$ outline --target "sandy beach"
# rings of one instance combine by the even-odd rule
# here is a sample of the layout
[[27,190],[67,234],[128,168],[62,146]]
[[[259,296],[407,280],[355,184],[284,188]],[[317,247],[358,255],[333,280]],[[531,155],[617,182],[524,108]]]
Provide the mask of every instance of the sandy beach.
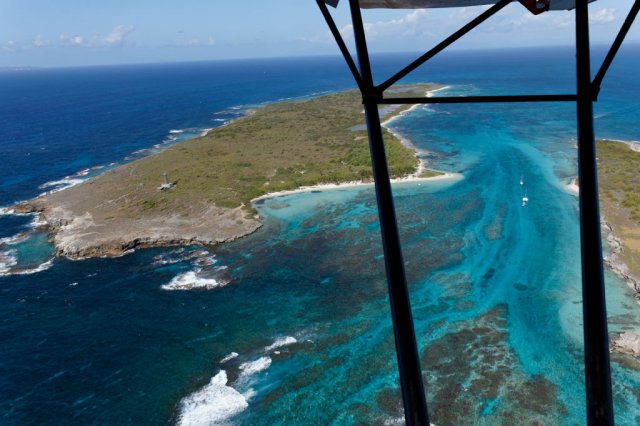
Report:
[[577,178],[572,178],[570,182],[569,183],[565,185],[565,190],[571,194],[577,197],[579,196],[579,187],[577,183]]
[[[252,202],[289,195],[308,192],[319,191],[343,189],[353,187],[364,186],[362,187],[374,186],[374,182],[351,181],[353,182],[319,184],[311,186],[305,186],[297,189],[270,193],[254,198]],[[450,180],[454,181],[463,179],[464,175],[457,173],[442,173],[444,174],[430,177],[421,178],[414,175],[407,177],[395,179],[391,179],[391,184],[414,182],[418,183],[423,182],[425,183],[444,180]]]

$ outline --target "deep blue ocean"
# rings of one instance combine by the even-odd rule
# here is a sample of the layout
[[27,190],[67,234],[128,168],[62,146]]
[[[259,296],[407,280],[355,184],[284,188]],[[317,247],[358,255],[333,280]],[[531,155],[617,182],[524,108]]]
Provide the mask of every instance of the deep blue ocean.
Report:
[[[44,192],[63,189],[114,166],[157,151],[243,115],[245,111],[270,102],[303,98],[356,87],[341,57],[302,58],[57,69],[0,71],[0,266],[0,425],[46,424],[401,424],[402,414],[375,199],[371,186],[274,197],[257,206],[265,224],[256,234],[215,249],[184,247],[140,250],[117,259],[55,260],[45,234],[32,231],[35,217],[12,215],[9,206]],[[444,105],[419,107],[389,124],[393,131],[414,142],[431,168],[462,174],[463,179],[397,184],[394,192],[432,423],[437,424],[585,424],[578,214],[578,201],[565,187],[576,174],[575,110],[572,104]],[[433,82],[448,86],[438,94],[459,95],[549,93],[574,93],[574,51],[570,48],[451,52],[422,68],[405,82]],[[597,137],[640,141],[640,45],[623,47],[606,80],[595,108]],[[615,357],[612,364],[616,422],[621,425],[640,425],[640,369],[628,358]],[[606,273],[610,332],[640,329],[640,309],[626,283]],[[374,56],[377,81],[392,74],[416,54]],[[228,285],[189,291],[170,291],[171,280],[222,280]],[[592,61],[597,65],[605,52],[596,47]],[[520,205],[525,192],[530,203]]]

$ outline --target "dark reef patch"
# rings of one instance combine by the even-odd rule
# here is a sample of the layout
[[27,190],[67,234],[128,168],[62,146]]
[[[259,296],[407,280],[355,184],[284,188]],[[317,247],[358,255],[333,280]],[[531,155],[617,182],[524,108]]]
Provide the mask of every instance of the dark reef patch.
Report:
[[477,425],[554,424],[566,411],[556,397],[557,389],[554,384],[540,376],[528,376],[522,369],[516,354],[509,346],[506,325],[506,307],[499,306],[474,319],[452,325],[452,331],[425,347],[422,356],[422,365],[429,396],[430,417],[433,424]]

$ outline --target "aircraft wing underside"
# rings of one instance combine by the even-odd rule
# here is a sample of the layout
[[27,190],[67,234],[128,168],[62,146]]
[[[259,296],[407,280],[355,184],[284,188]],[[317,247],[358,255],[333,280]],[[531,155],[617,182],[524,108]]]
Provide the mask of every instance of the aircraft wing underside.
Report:
[[[496,3],[489,0],[359,0],[360,7],[365,9],[372,8],[414,9],[419,8],[435,8],[466,7],[492,4]],[[575,8],[575,0],[517,0],[535,15],[549,10],[570,10]],[[340,0],[325,0],[325,3],[335,7]],[[591,2],[596,0],[588,0]]]

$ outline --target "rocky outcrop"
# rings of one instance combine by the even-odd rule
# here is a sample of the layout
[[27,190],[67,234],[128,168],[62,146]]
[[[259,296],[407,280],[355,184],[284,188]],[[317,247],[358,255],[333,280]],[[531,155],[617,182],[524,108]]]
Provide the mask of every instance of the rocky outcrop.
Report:
[[[608,267],[617,275],[626,281],[630,287],[634,289],[636,298],[640,303],[640,281],[635,277],[630,274],[627,266],[619,257],[624,248],[621,239],[614,234],[611,224],[602,219],[601,224],[602,231],[610,251],[608,255],[604,257],[604,264]],[[640,357],[640,334],[632,332],[622,332],[612,339],[610,347],[611,352],[615,352]]]
[[612,342],[611,350],[614,351],[630,355],[637,357],[640,357],[640,334],[635,333],[631,332],[622,332],[618,337],[613,339]]
[[50,235],[51,240],[55,247],[55,255],[75,259],[98,257],[118,257],[134,249],[165,246],[192,245],[213,246],[221,243],[233,241],[256,231],[262,224],[254,218],[248,218],[246,213],[240,207],[233,209],[218,207],[212,204],[203,204],[188,215],[173,212],[153,214],[133,218],[129,217],[105,218],[88,211],[76,212],[66,205],[53,202],[43,197],[15,205],[13,210],[22,214],[34,213],[38,215],[38,222]]
[[636,299],[640,301],[640,280],[632,275],[631,274],[627,266],[620,258],[620,253],[622,253],[624,248],[621,240],[613,232],[611,224],[602,219],[601,226],[606,242],[611,252],[603,259],[606,266],[610,268],[616,275],[625,280],[636,293]]

